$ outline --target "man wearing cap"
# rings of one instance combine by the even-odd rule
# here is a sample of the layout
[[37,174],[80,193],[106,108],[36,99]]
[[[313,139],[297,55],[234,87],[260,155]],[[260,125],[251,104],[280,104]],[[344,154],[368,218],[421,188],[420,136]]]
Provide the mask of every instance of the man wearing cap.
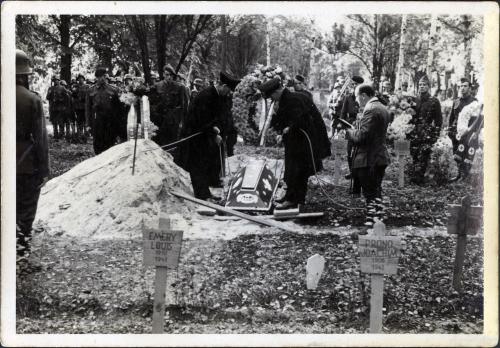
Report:
[[311,101],[313,101],[313,97],[311,93],[306,89],[305,84],[305,78],[301,75],[296,75],[294,79],[294,88],[295,92],[303,94],[308,97]]
[[176,162],[190,173],[194,194],[196,198],[207,200],[214,200],[209,188],[213,177],[214,168],[221,168],[220,160],[223,149],[222,143],[224,131],[224,121],[226,104],[224,100],[236,87],[239,81],[226,74],[221,72],[220,79],[215,86],[211,86],[201,91],[194,99],[190,105],[186,121],[183,126],[181,134],[182,138],[201,132],[201,134],[197,135],[182,143],[179,160]]
[[198,94],[202,89],[203,87],[203,83],[202,79],[199,78],[195,78],[193,82],[193,88],[191,91],[190,98],[191,102]]
[[78,74],[77,79],[77,83],[74,87],[72,93],[73,99],[73,103],[76,116],[77,134],[79,138],[86,142],[87,135],[85,131],[85,103],[86,97],[89,87],[85,82],[85,78],[82,74]]
[[304,204],[307,190],[307,184],[309,176],[313,175],[322,168],[322,160],[324,156],[321,146],[321,139],[325,136],[320,134],[321,130],[316,129],[312,114],[314,113],[313,104],[304,102],[309,99],[300,93],[290,92],[287,88],[283,87],[279,78],[274,78],[262,84],[259,88],[265,98],[270,98],[278,104],[278,108],[271,121],[271,126],[281,134],[285,149],[285,167],[284,180],[287,185],[287,190],[282,202],[275,209],[289,209],[298,208],[300,204]]
[[183,85],[175,81],[177,74],[170,64],[164,66],[164,81],[157,82],[151,92],[154,94],[151,99],[151,120],[158,128],[157,134],[153,139],[161,146],[169,144],[178,140],[181,126],[187,112],[188,102],[185,89]]
[[[460,80],[459,97],[453,101],[453,105],[450,113],[448,134],[452,141],[454,153],[458,152],[457,151],[459,141],[456,136],[457,134],[457,125],[458,117],[463,108],[468,105],[477,100],[472,94],[471,88],[471,84],[469,80],[465,78],[461,78]],[[458,170],[458,176],[452,179],[452,181],[456,181],[467,176],[468,174],[468,166],[462,161],[457,160]],[[468,126],[469,128],[477,118],[475,115],[469,119]]]
[[358,124],[356,129],[349,129],[346,133],[346,137],[351,140],[354,145],[352,160],[352,168],[353,176],[359,179],[360,184],[367,203],[367,212],[365,225],[369,227],[373,226],[375,216],[383,214],[381,186],[386,167],[390,164],[390,159],[385,145],[387,128],[390,121],[389,114],[387,110],[375,95],[375,90],[370,85],[362,84],[356,88],[356,98],[359,105],[363,110],[363,115]]
[[86,97],[86,123],[88,128],[92,131],[94,152],[97,155],[107,150],[115,144],[118,136],[126,132],[126,123],[124,124],[125,117],[123,115],[125,111],[123,106],[119,99],[119,90],[115,87],[107,83],[106,78],[107,76],[105,67],[97,67],[95,74],[97,80],[94,86],[90,87]]
[[414,106],[415,114],[410,122],[411,124],[415,125],[414,129],[408,134],[408,140],[410,140],[410,150],[413,161],[413,165],[410,169],[410,181],[416,184],[420,184],[424,183],[425,175],[433,146],[439,136],[442,123],[441,105],[438,99],[429,94],[430,84],[428,77],[425,74],[419,81],[419,95]]
[[53,86],[52,90],[50,92],[50,97],[52,116],[52,120],[54,131],[54,138],[57,139],[64,137],[69,138],[70,134],[69,125],[70,114],[72,110],[72,103],[71,96],[70,92],[66,88],[67,84],[65,80],[60,80],[60,82]]
[[59,79],[55,76],[54,75],[51,79],[51,85],[48,90],[46,97],[47,102],[48,100],[49,108],[49,119],[53,127],[54,137],[54,139],[59,139],[59,129],[54,119],[53,104],[53,92],[55,87],[59,85]]
[[16,225],[17,253],[18,261],[25,260],[30,253],[30,242],[32,231],[32,225],[35,217],[41,188],[49,176],[48,140],[41,98],[35,93],[29,90],[28,75],[32,74],[28,56],[22,50],[16,50]]

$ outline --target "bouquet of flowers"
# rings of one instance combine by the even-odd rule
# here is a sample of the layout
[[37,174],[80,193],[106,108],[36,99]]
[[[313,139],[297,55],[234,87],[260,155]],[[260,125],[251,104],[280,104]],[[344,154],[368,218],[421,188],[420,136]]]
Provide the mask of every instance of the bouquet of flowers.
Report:
[[428,168],[425,176],[439,184],[447,183],[450,179],[458,174],[458,170],[456,162],[453,157],[453,148],[451,140],[446,134],[442,134],[433,146]]
[[[258,86],[263,83],[278,76],[282,80],[287,79],[280,66],[268,66],[258,65],[251,73],[245,76],[237,86],[233,94],[233,103],[232,110],[234,125],[245,142],[252,144],[258,144],[259,133],[257,109],[257,102],[261,99],[261,95]],[[271,142],[275,139],[275,134],[271,131],[268,138]]]
[[402,113],[395,116],[394,120],[389,126],[387,130],[387,137],[389,140],[400,141],[406,140],[408,134],[414,129],[414,125],[409,123],[412,118],[411,114],[407,113]]
[[472,117],[476,117],[480,115],[481,109],[481,105],[478,101],[474,101],[464,107],[458,116],[457,123],[457,136],[460,137],[466,132],[469,126],[469,121]]

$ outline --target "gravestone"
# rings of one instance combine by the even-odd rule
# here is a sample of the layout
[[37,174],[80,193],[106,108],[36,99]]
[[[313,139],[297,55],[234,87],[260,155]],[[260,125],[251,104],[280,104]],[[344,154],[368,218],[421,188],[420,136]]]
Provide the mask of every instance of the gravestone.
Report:
[[324,269],[325,260],[324,257],[318,254],[316,254],[308,258],[306,268],[306,281],[308,290],[315,290],[317,287],[323,271]]

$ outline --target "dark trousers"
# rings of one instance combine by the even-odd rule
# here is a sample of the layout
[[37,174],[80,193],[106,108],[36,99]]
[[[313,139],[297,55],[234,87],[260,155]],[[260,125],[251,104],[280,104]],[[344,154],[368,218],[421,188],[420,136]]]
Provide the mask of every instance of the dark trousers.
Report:
[[285,200],[295,203],[300,204],[304,204],[307,191],[307,187],[309,175],[306,175],[302,170],[290,176],[286,183],[287,185],[287,191],[285,196]]
[[347,143],[347,157],[348,165],[351,176],[351,182],[350,193],[353,194],[360,194],[361,192],[361,185],[358,178],[357,177],[353,175],[352,163],[353,159],[353,150],[354,146],[352,140],[349,139]]
[[30,252],[30,243],[32,232],[32,225],[36,214],[38,201],[40,193],[40,188],[37,187],[42,183],[38,176],[34,175],[26,175],[20,174],[16,176],[16,228],[17,250],[17,256],[20,257]]
[[115,144],[117,135],[116,130],[116,125],[111,121],[103,116],[99,116],[94,120],[93,129],[93,145],[95,154],[97,155],[109,149]]
[[194,194],[196,198],[204,200],[211,197],[211,193],[209,187],[209,177],[206,172],[202,171],[191,171],[190,176],[193,188]]
[[353,169],[353,175],[357,177],[360,183],[367,206],[366,223],[370,225],[374,223],[374,217],[381,219],[383,214],[382,193],[382,182],[385,172],[386,166],[376,166],[373,168],[366,167]]

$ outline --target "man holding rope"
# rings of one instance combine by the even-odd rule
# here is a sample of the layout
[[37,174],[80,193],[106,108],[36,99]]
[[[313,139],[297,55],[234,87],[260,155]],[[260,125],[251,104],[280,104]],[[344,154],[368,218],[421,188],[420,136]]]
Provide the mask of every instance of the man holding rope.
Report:
[[315,125],[313,113],[313,103],[306,103],[307,98],[295,92],[291,92],[281,84],[281,78],[274,78],[262,84],[259,88],[265,98],[270,98],[279,106],[271,121],[271,127],[281,133],[285,149],[285,169],[284,180],[287,185],[287,191],[283,201],[276,209],[291,209],[298,208],[300,204],[304,204],[307,191],[308,177],[322,169],[322,159],[326,157],[326,152],[321,147],[321,140],[326,136],[326,128],[318,129]]
[[209,188],[212,175],[213,169],[218,167],[218,164],[221,159],[222,143],[222,138],[224,123],[224,119],[227,105],[225,99],[235,88],[239,81],[224,73],[220,72],[220,79],[215,86],[211,86],[201,91],[193,100],[189,107],[187,116],[181,132],[181,139],[200,132],[202,133],[180,144],[180,155],[178,164],[190,173],[194,193],[195,197],[204,200],[215,201],[217,198],[212,195]]

